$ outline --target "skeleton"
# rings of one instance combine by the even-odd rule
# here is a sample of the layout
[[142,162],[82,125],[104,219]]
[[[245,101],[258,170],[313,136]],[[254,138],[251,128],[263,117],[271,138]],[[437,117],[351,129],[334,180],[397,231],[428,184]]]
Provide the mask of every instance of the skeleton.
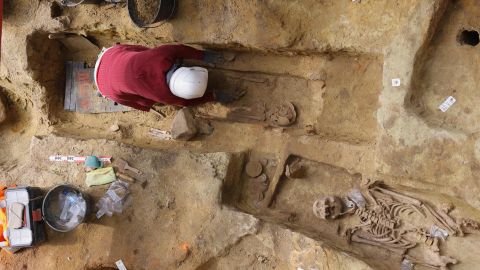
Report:
[[266,116],[266,120],[269,125],[275,127],[284,127],[292,125],[296,120],[297,116],[295,108],[293,104],[289,102],[286,101],[276,107],[271,109],[267,111]]
[[415,264],[423,265],[424,266],[435,269],[444,270],[449,270],[448,265],[451,264],[457,264],[458,262],[457,260],[451,257],[447,256],[443,256],[438,253],[440,252],[434,252],[432,251],[431,253],[427,253],[424,257],[425,258],[420,259],[412,256],[406,255],[405,258]]
[[350,211],[360,219],[360,224],[348,230],[349,241],[363,243],[372,245],[381,246],[390,250],[404,254],[409,248],[416,246],[415,242],[410,241],[404,237],[405,233],[404,231],[398,229],[400,222],[397,218],[396,220],[394,213],[408,210],[406,206],[396,203],[390,203],[386,201],[379,201],[377,210],[373,210],[365,208],[358,208],[354,203],[354,209]]
[[467,219],[469,218],[465,219],[461,219],[458,223],[459,225],[462,229],[463,230],[468,233],[471,233],[480,231],[480,223],[477,222],[471,219]]
[[[359,224],[346,230],[345,235],[348,241],[376,246],[401,254],[407,259],[414,263],[441,270],[448,269],[448,264],[456,264],[457,260],[451,257],[440,255],[439,240],[423,227],[408,228],[409,222],[403,224],[400,217],[408,217],[415,213],[419,215],[421,219],[431,222],[438,227],[452,235],[464,236],[462,228],[468,228],[472,230],[479,230],[480,224],[472,220],[464,219],[457,223],[449,214],[453,206],[443,205],[437,209],[419,200],[383,187],[377,182],[366,182],[361,191],[360,196],[364,196],[365,200],[358,199],[359,192],[351,192],[344,200],[334,196],[323,197],[316,201],[313,206],[314,214],[318,217],[324,219],[334,219],[346,215],[356,216],[359,220]],[[406,255],[409,249],[415,247],[420,244],[428,248],[424,251],[422,259]],[[355,194],[355,199],[351,194]]]
[[440,251],[439,250],[438,245],[438,238],[434,237],[431,236],[429,232],[427,232],[427,230],[423,228],[419,228],[408,231],[413,237],[413,241],[419,242],[424,244],[432,250],[436,252]]

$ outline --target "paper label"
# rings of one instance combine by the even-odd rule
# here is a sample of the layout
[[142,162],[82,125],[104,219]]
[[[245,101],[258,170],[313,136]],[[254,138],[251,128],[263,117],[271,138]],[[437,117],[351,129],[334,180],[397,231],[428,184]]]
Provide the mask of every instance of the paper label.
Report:
[[446,112],[456,101],[456,99],[454,97],[450,96],[439,106],[439,108],[442,112]]
[[401,81],[400,78],[395,78],[393,79],[392,80],[392,86],[397,87],[401,85]]
[[109,190],[105,193],[107,193],[115,203],[121,200],[121,199],[113,190]]
[[122,260],[120,260],[115,263],[118,269],[121,270],[127,270],[127,269]]

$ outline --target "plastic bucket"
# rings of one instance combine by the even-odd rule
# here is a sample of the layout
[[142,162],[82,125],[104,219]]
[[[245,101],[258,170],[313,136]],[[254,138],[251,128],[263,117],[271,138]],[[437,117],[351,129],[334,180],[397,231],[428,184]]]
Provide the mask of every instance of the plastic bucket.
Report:
[[[43,219],[49,227],[58,232],[67,232],[74,229],[85,220],[85,216],[89,213],[90,207],[89,198],[78,189],[69,185],[58,185],[47,192],[42,204],[42,211]],[[66,213],[62,213],[65,203],[66,199],[62,200],[62,196],[70,198],[83,198],[84,205],[79,199],[78,205],[85,208],[84,214],[76,215],[74,219],[70,218],[70,223],[64,218],[60,218]],[[70,199],[69,203],[71,203]]]

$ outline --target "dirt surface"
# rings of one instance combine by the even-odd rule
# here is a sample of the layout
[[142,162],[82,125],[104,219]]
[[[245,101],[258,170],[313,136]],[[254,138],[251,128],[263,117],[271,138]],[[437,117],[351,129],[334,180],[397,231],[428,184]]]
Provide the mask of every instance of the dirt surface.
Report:
[[[129,269],[369,269],[392,269],[400,267],[401,260],[387,251],[362,244],[349,244],[338,233],[341,222],[317,221],[311,211],[312,202],[320,195],[342,194],[365,178],[380,179],[393,186],[398,186],[413,196],[438,204],[453,203],[456,207],[451,215],[480,221],[479,183],[480,147],[476,88],[478,47],[458,44],[458,33],[466,29],[480,31],[475,21],[480,12],[474,0],[342,1],[325,0],[283,1],[256,1],[190,0],[180,1],[175,18],[157,28],[139,29],[131,22],[125,5],[86,5],[61,9],[51,0],[14,0],[5,3],[0,74],[0,94],[5,100],[8,118],[0,127],[0,181],[47,188],[59,183],[71,182],[98,199],[107,187],[85,188],[83,167],[72,164],[52,164],[46,160],[49,154],[107,154],[125,158],[144,171],[145,188],[136,184],[131,187],[134,204],[123,215],[97,220],[93,217],[73,232],[65,234],[48,231],[48,242],[13,255],[2,252],[0,269],[115,269],[114,262],[121,258]],[[244,98],[228,106],[212,103],[193,108],[196,115],[208,118],[214,128],[212,135],[202,135],[189,142],[162,140],[150,135],[150,129],[168,130],[178,108],[169,105],[159,108],[165,116],[137,111],[103,114],[81,114],[63,111],[63,100],[65,79],[64,62],[68,60],[84,61],[92,67],[99,50],[74,51],[59,40],[48,40],[48,34],[60,31],[81,34],[100,48],[117,42],[153,46],[169,43],[186,43],[193,46],[237,53],[235,61],[209,68],[212,87],[246,89]],[[236,153],[243,153],[245,160],[253,157],[262,162],[269,183],[283,166],[282,157],[298,157],[307,168],[307,178],[300,180],[280,179],[270,205],[257,209],[258,187],[249,187],[250,179],[237,177],[239,188],[231,190],[224,186],[243,169]],[[289,128],[272,128],[259,123],[241,123],[224,119],[233,108],[275,107],[285,101],[291,102],[297,110],[297,121]],[[442,253],[458,258],[460,262],[449,269],[474,269],[480,262],[476,255],[478,233],[461,238],[453,237],[441,245]],[[446,113],[438,111],[439,104],[450,94],[458,100]],[[243,200],[253,204],[253,209],[237,203]],[[401,80],[400,86],[392,86],[392,78]],[[293,210],[296,216],[284,215]],[[110,130],[115,123],[119,131]]]
[[[3,176],[7,184],[30,185],[48,188],[61,183],[66,183],[78,186],[95,201],[103,195],[107,186],[87,188],[84,183],[86,173],[81,165],[69,163],[52,163],[45,158],[45,153],[51,151],[54,144],[56,153],[74,152],[81,154],[111,155],[130,160],[131,165],[143,171],[142,175],[136,177],[138,182],[130,186],[133,199],[132,205],[121,215],[97,220],[94,216],[72,232],[63,234],[48,230],[48,242],[34,249],[27,249],[13,256],[2,252],[3,269],[35,268],[39,264],[46,269],[102,269],[113,266],[114,261],[122,259],[129,269],[223,269],[224,261],[234,257],[237,268],[254,267],[259,269],[292,268],[297,263],[315,266],[316,262],[307,254],[301,254],[311,259],[303,260],[298,253],[308,253],[307,249],[296,247],[297,242],[305,241],[314,248],[315,242],[299,234],[263,223],[254,217],[222,206],[218,200],[231,156],[225,153],[195,154],[185,151],[164,151],[148,150],[103,140],[90,140],[82,141],[60,137],[50,136],[42,138],[34,137],[31,142],[30,153],[24,166],[11,169]],[[186,257],[181,247],[188,244],[189,253]],[[350,259],[344,253],[338,255]],[[147,181],[145,188],[140,182]],[[243,256],[236,259],[236,254]]]
[[[473,3],[463,2],[457,2],[451,6],[442,19],[439,26],[443,30],[435,33],[432,41],[424,56],[423,64],[418,71],[415,89],[410,100],[415,111],[431,125],[453,130],[457,130],[470,134],[479,132],[475,124],[479,116],[476,104],[478,99],[475,84],[480,73],[478,66],[478,47],[460,43],[459,37],[464,30],[478,30],[480,25],[469,17],[479,13],[477,6]],[[458,101],[446,114],[437,109],[448,96],[452,96]],[[448,67],[442,64],[449,61]]]
[[158,11],[160,5],[160,1],[156,0],[137,0],[135,1],[136,5],[135,5],[140,19],[147,24],[153,22]]

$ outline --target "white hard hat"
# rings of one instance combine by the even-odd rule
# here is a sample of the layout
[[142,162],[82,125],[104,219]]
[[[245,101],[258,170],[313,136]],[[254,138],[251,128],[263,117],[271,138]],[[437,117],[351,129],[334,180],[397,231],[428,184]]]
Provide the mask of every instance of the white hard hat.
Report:
[[208,79],[208,70],[204,68],[200,67],[179,67],[173,74],[170,80],[169,85],[171,92],[176,96],[185,99],[193,99],[202,97],[205,93],[207,87]]

